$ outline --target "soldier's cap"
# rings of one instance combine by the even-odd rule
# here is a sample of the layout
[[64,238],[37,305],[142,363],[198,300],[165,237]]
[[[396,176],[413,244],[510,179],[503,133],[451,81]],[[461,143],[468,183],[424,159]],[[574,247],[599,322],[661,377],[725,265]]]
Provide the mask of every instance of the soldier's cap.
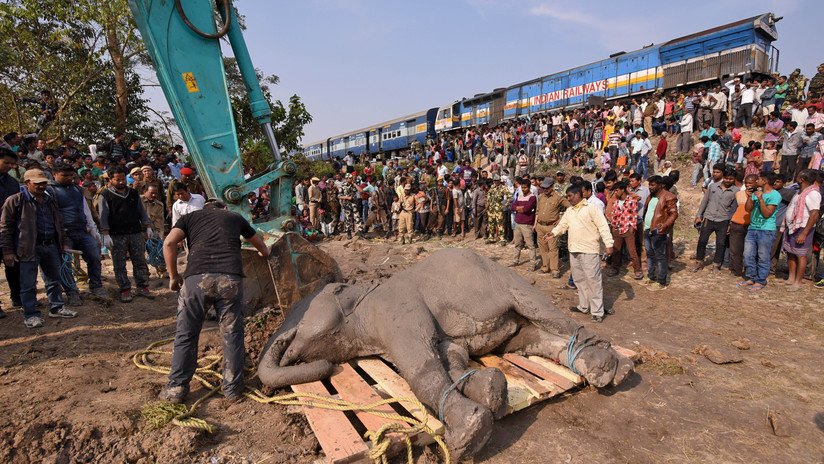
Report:
[[492,179],[493,181],[497,181],[500,182],[501,180],[501,179],[500,175],[496,174],[493,174]]
[[565,173],[562,171],[557,171],[556,174],[556,176],[565,176]]
[[194,172],[191,168],[185,167],[180,170],[180,174],[190,176],[194,174]]
[[39,169],[30,169],[25,172],[23,178],[25,183],[26,182],[30,181],[35,184],[47,183],[48,179],[45,175],[43,171]]
[[543,181],[541,182],[540,187],[544,189],[551,188],[554,183],[554,182],[553,178],[549,177],[545,177]]

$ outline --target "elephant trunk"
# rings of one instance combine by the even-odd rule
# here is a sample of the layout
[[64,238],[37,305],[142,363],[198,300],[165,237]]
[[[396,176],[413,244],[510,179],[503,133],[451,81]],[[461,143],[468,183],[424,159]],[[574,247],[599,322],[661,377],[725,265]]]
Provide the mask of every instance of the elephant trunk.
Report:
[[258,377],[264,385],[275,388],[280,388],[291,385],[311,382],[327,378],[332,374],[334,365],[326,360],[319,360],[308,363],[290,366],[281,366],[281,360],[287,348],[288,341],[279,339],[269,343],[261,355],[258,368]]

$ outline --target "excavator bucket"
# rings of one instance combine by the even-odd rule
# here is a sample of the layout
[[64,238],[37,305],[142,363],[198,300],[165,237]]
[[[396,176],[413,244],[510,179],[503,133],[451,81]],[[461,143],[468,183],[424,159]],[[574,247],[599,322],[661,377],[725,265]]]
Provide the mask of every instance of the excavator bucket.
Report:
[[328,283],[343,281],[342,273],[336,261],[330,256],[297,234],[291,232],[283,235],[271,246],[269,259],[263,258],[255,250],[243,249],[244,281],[244,294],[248,307],[253,310],[266,306],[277,306],[286,312],[296,302]]

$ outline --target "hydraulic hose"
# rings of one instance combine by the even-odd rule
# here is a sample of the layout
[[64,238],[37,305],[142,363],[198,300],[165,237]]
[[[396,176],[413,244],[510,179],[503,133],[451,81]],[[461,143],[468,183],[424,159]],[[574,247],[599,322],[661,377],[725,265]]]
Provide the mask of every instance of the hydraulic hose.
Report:
[[217,3],[221,6],[223,10],[222,12],[223,22],[219,30],[214,34],[205,33],[192,24],[185,13],[180,0],[175,0],[175,7],[179,16],[187,27],[195,33],[200,36],[207,39],[220,39],[228,32],[231,22],[230,7],[231,9],[231,0],[217,0]]

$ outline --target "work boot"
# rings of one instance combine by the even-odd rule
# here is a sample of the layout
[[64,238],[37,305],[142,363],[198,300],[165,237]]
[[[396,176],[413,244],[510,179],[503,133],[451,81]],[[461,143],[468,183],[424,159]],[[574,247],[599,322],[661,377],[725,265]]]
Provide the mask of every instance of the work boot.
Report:
[[106,301],[110,300],[110,296],[108,291],[107,291],[102,287],[98,287],[96,288],[90,289],[90,293],[92,297],[102,300],[106,300]]
[[176,404],[182,404],[189,392],[187,387],[181,386],[172,387],[166,386],[161,391],[158,396],[159,400],[166,401]]
[[155,299],[155,295],[153,295],[147,286],[144,286],[137,289],[136,294],[137,296],[146,298],[151,300]]
[[121,303],[128,303],[133,301],[133,297],[130,289],[125,289],[127,290],[123,290],[120,292],[120,296],[119,298]]
[[532,271],[538,271],[541,267],[542,265],[541,261],[537,260],[534,260],[533,264]]
[[67,304],[70,306],[82,306],[83,302],[79,293],[80,292],[73,292],[67,294]]

